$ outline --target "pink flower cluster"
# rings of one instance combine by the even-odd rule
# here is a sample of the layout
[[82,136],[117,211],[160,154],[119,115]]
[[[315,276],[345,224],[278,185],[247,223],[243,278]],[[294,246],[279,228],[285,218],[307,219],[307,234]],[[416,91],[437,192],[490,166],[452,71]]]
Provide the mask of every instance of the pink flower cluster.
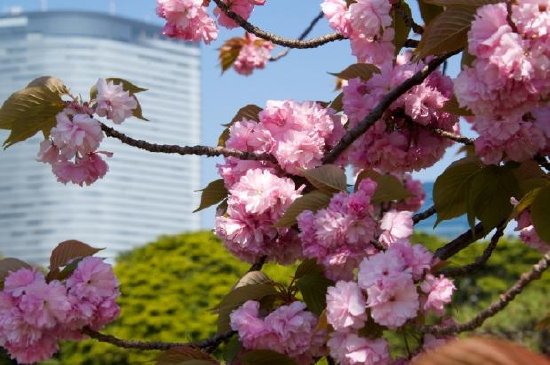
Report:
[[363,179],[359,185],[357,191],[349,194],[342,192],[334,195],[330,201],[329,206],[314,213],[308,210],[301,213],[297,218],[303,249],[303,253],[305,257],[313,258],[324,267],[326,276],[334,280],[350,279],[361,260],[368,255],[377,252],[371,243],[377,232],[377,223],[375,219],[375,212],[371,200],[376,188],[376,183],[369,179]]
[[56,115],[56,126],[50,130],[50,138],[40,143],[40,150],[37,157],[39,161],[51,164],[53,172],[59,181],[65,184],[69,182],[83,186],[84,184],[89,185],[105,175],[109,167],[100,155],[111,157],[111,152],[97,151],[103,138],[101,124],[93,117],[93,113],[107,118],[118,124],[131,116],[133,111],[137,106],[137,100],[127,92],[123,90],[122,85],[116,85],[111,81],[99,79],[96,85],[97,91],[95,103],[91,105],[87,103],[82,104],[75,101],[69,102],[64,110]]
[[[167,20],[163,31],[166,36],[194,42],[204,41],[207,45],[218,37],[218,28],[214,19],[208,13],[208,7],[209,1],[199,0],[157,0],[157,15]],[[265,0],[227,0],[224,1],[231,11],[239,15],[246,20],[252,13],[254,6],[259,5],[264,5]],[[238,26],[236,22],[223,13],[219,8],[215,8],[214,13],[218,19],[219,24],[227,28],[233,28]]]
[[550,3],[546,1],[521,0],[513,4],[509,19],[506,4],[502,3],[487,5],[479,8],[468,34],[469,43],[468,50],[475,58],[471,66],[464,69],[455,80],[455,91],[460,105],[471,109],[476,116],[468,119],[480,136],[475,142],[476,152],[486,164],[496,164],[504,159],[518,161],[523,161],[531,158],[536,154],[548,150],[550,138],[549,110],[545,105],[550,93],[550,51],[548,45],[550,41]]
[[291,263],[301,256],[300,244],[296,233],[288,228],[276,228],[274,225],[293,201],[300,196],[301,189],[296,189],[293,181],[288,178],[282,178],[267,170],[256,168],[247,171],[229,190],[228,206],[225,214],[216,217],[216,233],[223,241],[225,245],[234,255],[247,262],[253,262],[259,258],[266,255],[270,258],[281,263]]
[[43,274],[33,269],[20,269],[9,274],[5,280],[3,289],[0,293],[0,345],[7,349],[12,358],[23,364],[29,364],[48,359],[58,350],[58,340],[81,338],[80,331],[86,326],[97,330],[113,320],[120,314],[116,300],[119,294],[117,281],[110,266],[98,258],[88,257],[79,262],[75,272],[64,282],[54,280],[48,283]]
[[[426,168],[441,159],[446,149],[451,143],[448,139],[435,135],[430,129],[439,129],[451,132],[458,132],[458,117],[441,109],[452,96],[452,83],[449,78],[436,71],[431,74],[422,84],[414,87],[395,101],[374,125],[352,145],[349,154],[350,161],[357,169],[366,168],[377,168],[384,172],[397,173]],[[423,64],[398,64],[394,66],[386,65],[379,74],[374,74],[367,82],[358,78],[349,80],[348,85],[343,88],[343,99],[344,111],[350,120],[350,126],[353,127],[362,121],[373,109],[387,92],[406,80],[423,67]]]
[[357,57],[359,62],[365,62],[377,65],[382,65],[391,61],[394,57],[394,46],[392,42],[394,37],[394,30],[392,27],[391,2],[387,0],[357,0],[348,6],[346,0],[325,0],[321,5],[322,10],[329,22],[330,26],[338,32],[350,39],[353,54]]
[[360,337],[357,332],[364,327],[369,317],[379,325],[392,329],[399,328],[418,315],[420,311],[433,313],[440,316],[444,314],[444,306],[450,302],[455,288],[452,282],[442,276],[438,277],[429,274],[433,259],[432,254],[421,245],[412,245],[406,240],[399,240],[392,243],[387,250],[365,258],[360,264],[357,283],[352,281],[338,281],[334,287],[329,287],[327,291],[327,321],[335,330],[328,343],[331,354],[342,364],[386,364],[390,358],[386,341],[382,339],[373,340]]
[[233,67],[236,72],[243,75],[251,75],[254,69],[263,69],[270,58],[273,45],[270,41],[266,41],[257,37],[250,33],[246,33],[244,39],[244,43],[237,58],[233,64]]
[[233,330],[237,331],[243,347],[248,350],[254,350],[263,349],[275,351],[286,355],[292,358],[299,364],[308,365],[312,363],[313,358],[324,355],[323,348],[325,337],[323,333],[316,333],[317,319],[315,315],[305,310],[307,306],[302,302],[295,302],[279,307],[264,318],[260,317],[260,303],[255,301],[246,301],[244,305],[232,312],[230,316],[231,326]]

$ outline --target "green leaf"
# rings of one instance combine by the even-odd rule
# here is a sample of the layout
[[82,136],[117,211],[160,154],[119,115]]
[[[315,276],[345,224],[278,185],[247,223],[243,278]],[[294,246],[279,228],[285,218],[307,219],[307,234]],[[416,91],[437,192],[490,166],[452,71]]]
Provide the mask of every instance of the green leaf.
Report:
[[365,169],[357,177],[355,188],[357,190],[360,182],[365,178],[369,178],[378,184],[372,199],[372,203],[378,203],[403,200],[412,194],[406,189],[401,181],[393,175],[385,174],[381,174],[371,169]]
[[23,141],[33,136],[38,132],[42,132],[48,138],[50,130],[56,125],[56,115],[64,109],[64,104],[61,96],[69,92],[59,79],[48,77],[42,77],[32,81],[27,87],[13,94],[5,101],[0,110],[0,129],[11,129],[11,133],[4,143],[5,148],[9,147],[16,143]]
[[270,350],[255,350],[245,353],[241,358],[241,363],[245,365],[297,365],[295,361],[284,355]]
[[472,178],[482,169],[482,165],[478,159],[468,157],[452,163],[436,180],[434,185],[433,196],[434,204],[437,214],[437,220],[436,225],[443,220],[448,220],[460,216],[466,212],[468,193]]
[[519,188],[518,183],[511,169],[506,167],[487,166],[473,176],[469,190],[467,207],[469,216],[473,216],[479,219],[487,232],[498,225],[509,217],[512,212],[513,207],[510,201],[511,197],[517,197],[519,193]]
[[15,258],[5,258],[0,261],[0,289],[1,289],[6,278],[9,274],[23,268],[32,269],[31,265],[25,262]]
[[273,282],[264,272],[260,271],[251,271],[247,273],[237,282],[237,283],[234,288],[237,288],[242,287],[247,285],[260,284],[272,284]]
[[550,186],[546,186],[548,187],[541,188],[532,203],[530,211],[532,220],[536,231],[539,237],[546,242],[550,242]]
[[444,105],[442,109],[442,110],[453,114],[459,116],[472,116],[473,114],[469,109],[460,106],[457,99],[455,95],[453,95]]
[[513,213],[513,217],[516,217],[520,215],[525,209],[529,208],[542,188],[538,187],[526,193],[516,206],[514,208]]
[[225,333],[231,329],[229,316],[231,312],[239,307],[249,300],[260,300],[265,297],[271,295],[277,295],[278,293],[274,286],[271,284],[252,284],[236,288],[226,295],[222,300],[217,309],[218,313],[218,318],[217,323],[218,329],[218,333]]
[[320,190],[329,194],[342,191],[346,191],[347,187],[346,176],[344,170],[335,165],[328,164],[309,170],[304,170],[303,175],[313,186]]
[[206,352],[204,352],[198,348],[190,346],[179,346],[170,349],[157,356],[155,363],[157,365],[206,365],[219,364],[219,362]]
[[326,292],[328,287],[335,284],[332,281],[326,278],[321,270],[305,274],[296,280],[296,285],[300,292],[309,310],[319,316],[326,307]]
[[448,8],[434,19],[427,25],[417,48],[415,52],[420,59],[430,55],[441,55],[464,48],[467,44],[467,33],[470,28],[471,23],[474,18],[476,8],[467,6],[454,6]]
[[77,240],[68,240],[60,243],[52,252],[50,259],[50,271],[54,271],[59,268],[67,265],[76,259],[83,258],[94,255],[96,253],[102,250],[102,249],[95,248]]
[[[137,103],[137,107],[133,111],[132,115],[137,118],[145,121],[149,121],[143,115],[142,108],[140,103],[138,99],[135,95],[136,94],[147,90],[136,85],[129,81],[124,79],[111,77],[112,78],[105,78],[106,82],[111,82],[115,85],[122,85],[123,91],[128,91],[129,95],[134,97]],[[97,95],[97,89],[95,84],[90,90],[90,99],[95,99]]]
[[381,72],[375,65],[364,63],[357,63],[349,66],[341,72],[335,73],[329,73],[332,75],[344,80],[348,80],[356,78],[360,78],[365,81],[367,81],[371,78],[373,74]]
[[314,212],[320,209],[327,207],[330,201],[331,197],[325,193],[317,190],[310,192],[297,199],[289,206],[284,214],[275,225],[277,227],[290,227],[296,224],[296,219],[301,212],[308,210]]
[[238,336],[233,336],[227,343],[224,348],[223,354],[223,358],[227,363],[231,363],[237,356],[241,351],[242,349],[242,345],[240,341]]
[[236,122],[244,120],[253,121],[259,122],[259,113],[264,109],[254,104],[249,104],[241,108],[240,108],[236,114],[229,123],[222,125],[226,127],[222,133],[218,138],[218,146],[225,146],[225,143],[230,136],[229,127],[236,123]]
[[421,15],[422,18],[425,24],[426,25],[427,25],[435,18],[445,10],[441,7],[436,5],[430,4],[424,0],[417,0]]
[[222,202],[225,198],[226,199],[229,193],[224,184],[223,179],[218,179],[208,184],[202,191],[201,198],[201,202],[198,208],[192,212],[197,212],[204,209]]
[[476,58],[475,56],[469,53],[467,49],[464,49],[462,52],[461,65],[461,69],[463,69],[466,67],[471,67]]
[[394,43],[395,49],[396,54],[400,54],[399,53],[408,38],[411,28],[410,24],[407,24],[402,15],[403,14],[412,20],[412,15],[411,10],[407,3],[401,1],[398,5],[400,9],[397,9],[395,5],[392,10],[393,25],[395,32],[393,43]]
[[295,279],[299,279],[308,274],[321,273],[323,272],[323,268],[317,263],[315,259],[305,259],[297,268],[294,277]]

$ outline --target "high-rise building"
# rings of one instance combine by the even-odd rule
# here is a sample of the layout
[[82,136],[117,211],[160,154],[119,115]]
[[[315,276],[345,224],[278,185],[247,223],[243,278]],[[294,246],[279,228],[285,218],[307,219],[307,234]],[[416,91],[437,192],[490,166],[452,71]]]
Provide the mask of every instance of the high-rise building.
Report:
[[[77,239],[98,247],[106,247],[105,256],[112,257],[120,252],[154,239],[161,234],[170,234],[200,228],[200,218],[191,211],[198,206],[200,182],[199,157],[155,154],[130,147],[110,138],[104,139],[100,149],[115,153],[108,161],[110,169],[105,178],[88,187],[66,186],[57,182],[48,165],[37,162],[36,156],[42,136],[38,135],[0,152],[0,254],[46,265],[52,247],[63,240]],[[62,79],[75,95],[87,96],[99,77],[121,77],[149,90],[138,95],[148,122],[132,118],[115,128],[133,137],[159,143],[186,145],[198,145],[200,136],[200,50],[196,45],[164,39],[159,27],[128,19],[97,13],[55,11],[31,13],[0,17],[0,97],[2,101],[36,77],[48,75]],[[0,138],[8,137],[6,131],[0,131]]]

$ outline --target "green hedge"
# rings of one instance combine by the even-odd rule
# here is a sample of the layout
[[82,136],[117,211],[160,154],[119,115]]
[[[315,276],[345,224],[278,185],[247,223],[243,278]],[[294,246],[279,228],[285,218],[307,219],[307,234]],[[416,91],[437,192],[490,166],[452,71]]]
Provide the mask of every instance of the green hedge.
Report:
[[[211,233],[201,232],[166,237],[121,256],[115,268],[121,283],[122,296],[120,302],[122,309],[122,316],[105,331],[122,338],[169,341],[189,341],[207,338],[215,329],[215,314],[209,309],[213,308],[241,275],[248,269],[248,265],[231,257]],[[457,280],[456,284],[459,289],[452,307],[453,314],[460,322],[469,319],[481,308],[497,298],[499,293],[508,287],[539,258],[540,254],[513,240],[507,240],[500,243],[488,264],[474,276]],[[548,333],[534,330],[535,323],[550,310],[550,275],[546,275],[532,286],[503,312],[487,322],[479,332],[492,334],[517,340],[539,350],[549,352]],[[85,341],[77,344],[69,343],[64,345],[58,359],[44,364],[53,365],[63,364],[104,365],[148,364],[156,354],[123,350],[93,341]],[[485,248],[484,242],[471,246],[449,262],[450,266],[472,262]],[[273,279],[284,282],[289,280],[293,273],[293,269],[268,266],[266,270]],[[446,243],[432,236],[419,234],[413,239],[434,249]]]

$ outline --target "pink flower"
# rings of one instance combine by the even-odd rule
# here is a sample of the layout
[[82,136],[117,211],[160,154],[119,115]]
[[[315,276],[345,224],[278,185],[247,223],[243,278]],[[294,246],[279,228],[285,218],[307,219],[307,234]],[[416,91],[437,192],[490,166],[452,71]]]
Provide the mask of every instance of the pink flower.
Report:
[[417,289],[409,275],[402,274],[400,275],[391,277],[385,280],[379,281],[376,285],[372,286],[367,289],[367,305],[371,310],[371,315],[375,322],[384,326],[391,328],[397,328],[401,326],[408,320],[416,317],[419,307],[419,303]]
[[6,278],[4,282],[3,291],[15,297],[19,297],[25,294],[30,286],[36,283],[45,283],[45,279],[44,275],[40,272],[33,269],[26,269],[24,268],[10,273]]
[[66,288],[59,281],[53,281],[47,284],[45,281],[40,282],[37,281],[26,287],[25,293],[21,298],[19,306],[25,317],[25,321],[36,328],[45,329],[52,329],[60,322],[64,321],[71,307],[68,300]]
[[399,253],[403,259],[407,267],[410,268],[414,280],[419,280],[423,276],[426,271],[430,269],[433,261],[433,254],[423,246],[419,244],[411,245],[409,241],[405,240],[398,240],[392,245],[388,251]]
[[217,38],[218,32],[217,27],[214,21],[208,14],[203,4],[203,0],[157,0],[157,13],[160,17],[165,18],[167,22],[164,28],[164,34],[169,37],[173,37],[193,42],[204,41],[207,45],[213,40]]
[[114,84],[114,81],[107,81],[104,79],[99,79],[96,84],[97,92],[96,100],[97,104],[95,111],[98,115],[112,120],[114,123],[119,124],[132,115],[134,110],[138,105],[136,98],[127,91],[124,90],[122,84]]
[[40,143],[40,148],[39,152],[37,156],[37,160],[41,162],[52,164],[58,161],[59,157],[59,150],[51,141],[47,139]]
[[58,350],[59,348],[56,337],[44,335],[42,337],[32,343],[32,345],[25,345],[8,342],[4,346],[8,351],[11,357],[17,360],[21,364],[32,364],[50,359]]
[[82,186],[85,184],[90,185],[98,179],[103,177],[108,170],[108,166],[98,153],[91,153],[86,156],[77,160],[77,162],[74,162],[66,160],[60,160],[52,165],[52,171],[57,177],[59,182],[65,183],[70,182]]
[[237,73],[244,75],[251,75],[254,69],[263,69],[270,58],[272,49],[274,47],[272,43],[256,37],[252,34],[246,32],[245,39],[245,43],[240,50],[239,54],[233,65],[233,67]]
[[380,223],[380,229],[382,230],[382,234],[380,235],[379,240],[382,244],[389,246],[400,239],[407,239],[412,235],[413,229],[412,212],[406,211],[400,211],[392,210],[384,214]]
[[263,320],[259,316],[259,309],[260,303],[256,301],[247,301],[242,306],[235,310],[230,315],[231,328],[239,333],[239,337],[244,347],[250,349],[258,348],[262,337],[266,335],[267,329]]
[[437,278],[430,274],[428,274],[420,286],[422,291],[428,295],[424,303],[423,308],[426,311],[432,310],[439,315],[443,315],[444,311],[444,305],[451,302],[453,293],[456,289],[452,281],[446,278],[441,275]]
[[385,365],[389,363],[390,356],[387,342],[382,339],[370,340],[356,335],[352,333],[346,334],[334,332],[327,343],[332,357],[341,365]]
[[359,266],[358,279],[358,284],[362,289],[366,290],[382,281],[388,280],[396,277],[401,278],[405,276],[412,277],[410,268],[408,268],[402,255],[397,250],[389,249],[384,252],[380,252],[364,259]]
[[359,329],[363,327],[367,318],[365,311],[366,307],[366,303],[360,288],[353,282],[338,281],[334,287],[329,287],[327,291],[327,319],[329,324],[337,331],[345,332],[351,329]]
[[65,111],[57,114],[56,118],[57,122],[56,126],[51,131],[51,136],[53,143],[59,150],[62,157],[66,159],[72,159],[77,153],[81,156],[84,156],[95,151],[103,138],[103,133],[99,122],[86,114],[77,114],[73,115],[67,114]]
[[[250,16],[252,12],[255,5],[264,5],[265,1],[251,0],[224,0],[224,1],[231,11],[239,15],[244,19],[247,20]],[[218,17],[218,23],[223,26],[230,29],[234,28],[239,26],[234,20],[230,18],[220,9],[217,6],[214,10],[214,14]]]
[[347,38],[351,32],[350,15],[347,4],[345,0],[323,0],[325,1],[321,4],[321,8],[331,27],[332,28]]

